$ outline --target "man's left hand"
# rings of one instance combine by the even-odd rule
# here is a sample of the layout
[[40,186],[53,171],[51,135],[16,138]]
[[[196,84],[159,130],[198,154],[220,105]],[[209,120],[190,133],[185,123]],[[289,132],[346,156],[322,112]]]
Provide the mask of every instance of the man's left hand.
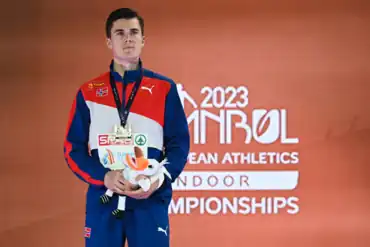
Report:
[[147,199],[151,195],[158,189],[159,181],[159,179],[152,184],[151,185],[148,191],[145,191],[141,188],[137,190],[131,191],[125,191],[125,195],[136,199]]

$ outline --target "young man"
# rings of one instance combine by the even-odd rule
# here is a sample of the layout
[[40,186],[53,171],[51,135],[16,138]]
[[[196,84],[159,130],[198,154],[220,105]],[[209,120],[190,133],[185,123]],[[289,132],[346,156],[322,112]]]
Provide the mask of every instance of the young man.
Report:
[[[112,50],[113,56],[109,71],[85,83],[80,87],[74,100],[70,114],[64,146],[65,157],[68,165],[74,174],[89,185],[86,197],[86,220],[85,231],[86,247],[123,247],[127,238],[129,247],[164,247],[169,246],[169,230],[168,207],[172,197],[172,191],[171,184],[184,169],[189,151],[190,141],[187,120],[174,81],[163,76],[143,68],[140,56],[144,43],[144,21],[136,12],[130,9],[124,8],[113,11],[109,16],[106,23],[107,46]],[[153,181],[148,192],[136,188],[123,178],[121,172],[108,169],[101,164],[98,152],[98,134],[111,133],[115,125],[131,126],[133,133],[146,133],[148,145],[147,152],[148,158],[161,162],[165,157],[169,162],[164,166],[170,174],[159,180]],[[117,207],[117,195],[126,195],[126,208],[122,218],[116,218],[112,213]],[[115,192],[110,202],[106,204],[101,204],[100,199],[108,189]]]

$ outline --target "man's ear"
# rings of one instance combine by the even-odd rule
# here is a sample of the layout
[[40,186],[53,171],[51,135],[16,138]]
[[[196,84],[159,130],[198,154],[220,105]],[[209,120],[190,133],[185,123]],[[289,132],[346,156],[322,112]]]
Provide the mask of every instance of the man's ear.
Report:
[[143,48],[146,42],[146,36],[143,36],[142,42],[142,46]]
[[110,38],[107,38],[106,41],[107,47],[110,49],[112,49],[112,42]]

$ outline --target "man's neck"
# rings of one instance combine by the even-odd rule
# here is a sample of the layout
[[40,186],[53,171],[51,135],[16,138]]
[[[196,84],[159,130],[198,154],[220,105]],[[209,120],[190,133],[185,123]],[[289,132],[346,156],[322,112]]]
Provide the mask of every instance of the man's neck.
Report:
[[115,60],[113,65],[114,71],[115,71],[120,74],[121,77],[123,77],[125,71],[133,70],[137,69],[138,65],[138,62],[134,63],[126,62],[119,62]]

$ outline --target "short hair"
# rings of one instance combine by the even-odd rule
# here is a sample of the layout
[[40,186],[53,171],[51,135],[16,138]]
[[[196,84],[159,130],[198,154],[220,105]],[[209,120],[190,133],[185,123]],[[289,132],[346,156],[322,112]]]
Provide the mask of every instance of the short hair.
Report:
[[144,21],[143,17],[140,16],[137,11],[134,10],[129,8],[120,8],[111,12],[106,21],[106,28],[105,26],[106,31],[106,35],[109,39],[111,36],[111,31],[113,24],[116,20],[123,19],[130,19],[137,18],[139,22],[141,30],[142,35],[144,35]]

